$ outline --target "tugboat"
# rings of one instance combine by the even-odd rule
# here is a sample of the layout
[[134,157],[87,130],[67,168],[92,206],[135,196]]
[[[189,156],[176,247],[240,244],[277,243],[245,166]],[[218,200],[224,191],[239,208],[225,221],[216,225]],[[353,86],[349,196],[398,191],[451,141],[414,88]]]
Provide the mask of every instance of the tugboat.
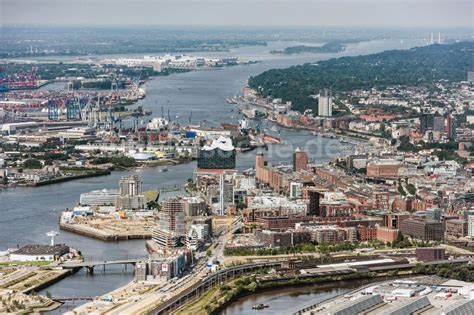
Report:
[[252,308],[254,310],[261,310],[269,307],[269,305],[265,304],[255,304],[257,305],[253,305]]

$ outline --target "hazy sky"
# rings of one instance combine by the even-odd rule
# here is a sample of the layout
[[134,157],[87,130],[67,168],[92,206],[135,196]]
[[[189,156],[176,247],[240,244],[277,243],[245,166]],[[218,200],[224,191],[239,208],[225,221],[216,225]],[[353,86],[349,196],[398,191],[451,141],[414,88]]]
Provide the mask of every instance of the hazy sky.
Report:
[[272,26],[286,25],[371,26],[443,27],[448,26],[474,27],[474,0],[273,0],[0,0],[0,24],[79,24],[112,25],[137,24],[160,25],[227,25]]

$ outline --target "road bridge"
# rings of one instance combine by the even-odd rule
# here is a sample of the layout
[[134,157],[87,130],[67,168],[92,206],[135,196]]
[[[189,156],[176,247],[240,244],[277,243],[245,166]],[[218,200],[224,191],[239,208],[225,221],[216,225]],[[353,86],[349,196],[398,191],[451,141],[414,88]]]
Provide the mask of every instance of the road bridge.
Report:
[[146,258],[136,258],[134,259],[124,259],[112,260],[94,261],[72,262],[63,264],[60,266],[64,269],[74,269],[87,268],[87,272],[92,275],[94,271],[94,267],[99,266],[103,266],[105,270],[105,266],[110,265],[126,265],[130,264],[134,266],[136,263],[147,260]]
[[53,297],[52,300],[58,302],[62,303],[70,301],[93,301],[94,299],[94,297],[78,297],[75,296],[71,297]]

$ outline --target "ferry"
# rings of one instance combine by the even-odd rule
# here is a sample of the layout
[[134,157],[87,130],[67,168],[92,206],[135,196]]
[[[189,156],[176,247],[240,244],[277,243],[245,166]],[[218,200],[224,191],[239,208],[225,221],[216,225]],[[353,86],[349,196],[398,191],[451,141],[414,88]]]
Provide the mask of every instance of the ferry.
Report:
[[269,305],[265,304],[255,304],[257,305],[253,305],[252,308],[254,310],[261,310],[269,307]]

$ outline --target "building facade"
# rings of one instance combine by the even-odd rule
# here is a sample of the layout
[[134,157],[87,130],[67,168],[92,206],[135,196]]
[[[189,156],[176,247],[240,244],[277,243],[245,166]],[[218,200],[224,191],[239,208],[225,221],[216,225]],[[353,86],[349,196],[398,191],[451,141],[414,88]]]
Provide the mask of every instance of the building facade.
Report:
[[401,231],[404,236],[408,236],[412,238],[425,241],[429,241],[442,240],[444,236],[444,230],[443,223],[438,221],[426,220],[419,219],[415,218],[411,218],[404,221],[402,226]]
[[297,172],[301,170],[307,170],[308,164],[308,156],[306,152],[301,150],[300,148],[297,148],[293,154],[293,169],[296,173]]
[[332,116],[332,98],[331,91],[328,89],[324,89],[320,91],[318,99],[318,116]]

